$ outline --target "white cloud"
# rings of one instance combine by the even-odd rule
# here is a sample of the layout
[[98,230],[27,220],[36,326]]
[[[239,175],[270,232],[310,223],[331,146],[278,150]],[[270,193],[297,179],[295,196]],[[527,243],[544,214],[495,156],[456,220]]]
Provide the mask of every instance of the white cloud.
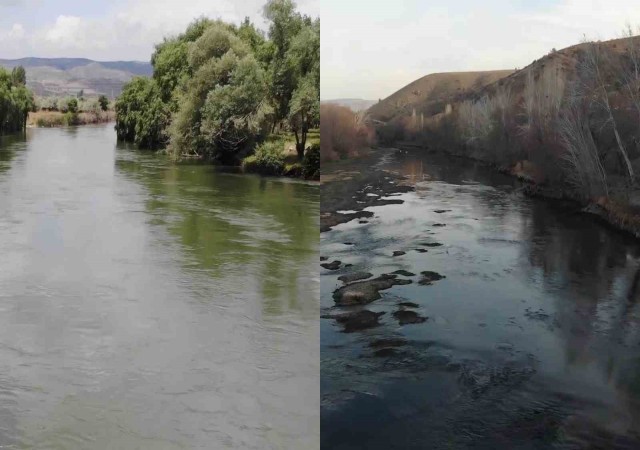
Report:
[[585,34],[591,38],[610,39],[619,36],[626,23],[640,24],[640,11],[636,2],[619,0],[561,0],[543,9],[529,5],[527,10],[517,10],[513,3],[498,0],[479,2],[458,2],[454,5],[449,1],[431,1],[426,8],[424,3],[416,3],[420,9],[411,10],[408,5],[403,8],[391,3],[381,6],[359,0],[341,3],[337,0],[323,0],[323,24],[321,36],[322,71],[321,78],[321,94],[324,99],[341,97],[384,98],[408,83],[426,74],[447,71],[510,69],[524,66],[555,48],[559,49],[578,43]]
[[[241,1],[227,0],[129,0],[122,2],[115,2],[111,10],[100,18],[61,14],[51,20],[44,25],[34,29],[25,29],[21,24],[15,24],[12,29],[4,30],[0,29],[0,37],[3,41],[2,57],[46,56],[55,57],[85,57],[104,60],[119,59],[149,60],[154,44],[161,41],[163,37],[180,33],[196,18],[203,16],[239,23],[247,15],[257,24],[263,26],[262,8],[266,0],[245,0]],[[298,2],[300,12],[314,16],[319,16],[319,0],[303,0]]]

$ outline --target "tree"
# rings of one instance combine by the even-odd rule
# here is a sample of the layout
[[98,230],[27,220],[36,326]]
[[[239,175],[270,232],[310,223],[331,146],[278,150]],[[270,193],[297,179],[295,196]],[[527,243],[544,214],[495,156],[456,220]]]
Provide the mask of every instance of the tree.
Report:
[[15,86],[22,86],[26,85],[26,72],[23,66],[19,65],[19,66],[14,67],[11,74],[12,84]]
[[313,127],[318,125],[319,119],[319,104],[320,106],[318,86],[312,76],[307,76],[299,85],[294,92],[290,103],[288,120],[291,129],[294,133],[296,141],[296,149],[299,159],[303,159],[306,146],[306,140],[308,131]]
[[82,89],[78,92],[77,97],[78,99],[83,100],[84,96],[84,90]]
[[108,110],[109,102],[108,98],[104,95],[100,95],[98,99],[98,102],[102,111],[106,111]]
[[135,77],[124,88],[122,93],[115,103],[116,117],[116,130],[118,139],[134,142],[138,146],[152,149],[164,146],[167,142],[166,129],[171,115],[167,105],[162,101],[161,90],[153,79],[145,77]]
[[214,22],[189,48],[188,61],[194,76],[186,82],[178,100],[180,106],[171,123],[169,152],[175,157],[186,156],[205,156],[216,159],[224,159],[236,154],[251,141],[248,133],[257,132],[263,118],[267,116],[262,71],[252,55],[249,46],[238,37],[224,24]]
[[275,109],[273,128],[275,128],[276,123],[288,117],[288,108],[296,83],[297,68],[291,59],[287,59],[287,54],[292,40],[302,27],[303,23],[302,17],[295,11],[295,3],[290,0],[271,0],[264,6],[264,17],[271,22],[269,29],[269,37],[274,47],[269,70],[269,79],[270,93]]
[[67,102],[67,111],[73,114],[79,113],[78,112],[78,103],[77,99],[73,98],[70,98]]

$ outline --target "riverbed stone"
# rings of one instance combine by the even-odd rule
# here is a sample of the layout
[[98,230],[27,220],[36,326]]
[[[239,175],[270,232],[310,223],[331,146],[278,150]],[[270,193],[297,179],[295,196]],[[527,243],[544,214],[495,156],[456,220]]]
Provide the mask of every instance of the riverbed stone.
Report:
[[436,272],[430,271],[422,271],[421,273],[422,277],[419,281],[420,286],[421,285],[430,285],[435,281],[437,281],[446,278],[446,277]]
[[339,288],[333,294],[334,301],[338,305],[361,305],[370,303],[382,297],[378,291],[388,289],[395,285],[411,284],[411,280],[402,279],[398,279],[396,275],[390,275],[386,274],[370,280],[355,282]]
[[427,319],[427,317],[420,316],[416,311],[406,310],[398,310],[393,313],[393,317],[397,319],[400,325],[413,324],[424,323]]
[[338,277],[338,280],[342,281],[343,283],[347,284],[360,280],[366,279],[371,277],[374,275],[371,273],[362,271],[360,272],[355,272]]
[[403,346],[407,344],[406,340],[402,338],[380,338],[382,339],[377,339],[369,343],[368,347],[375,348],[398,347]]
[[341,261],[337,260],[335,260],[330,263],[325,263],[321,264],[321,268],[322,267],[329,270],[335,270],[339,269],[340,265],[342,264]]
[[346,313],[332,317],[345,328],[343,328],[344,333],[349,333],[363,330],[379,326],[380,325],[379,318],[386,313],[382,312],[374,312],[367,310],[363,310],[359,311]]
[[405,301],[406,302],[401,302],[397,304],[402,307],[414,308],[418,308],[419,306],[417,303]]
[[415,273],[413,273],[403,269],[401,269],[390,273],[392,274],[399,275],[408,277],[415,276]]
[[399,256],[406,254],[406,252],[402,251],[394,251],[392,256],[394,257]]

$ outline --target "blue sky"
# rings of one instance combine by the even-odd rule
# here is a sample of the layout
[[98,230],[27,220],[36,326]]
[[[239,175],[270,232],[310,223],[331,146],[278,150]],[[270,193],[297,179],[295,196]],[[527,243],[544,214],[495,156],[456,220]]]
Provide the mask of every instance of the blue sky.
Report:
[[[247,15],[257,23],[264,25],[261,13],[265,0],[83,0],[0,0],[0,58],[18,58],[28,56],[51,57],[85,57],[98,60],[149,60],[154,43],[161,41],[163,37],[183,31],[189,22],[202,15],[214,18],[219,18],[238,23]],[[317,17],[320,13],[320,0],[297,0],[299,11]]]
[[545,0],[537,1],[515,0],[490,0],[482,1],[460,0],[415,0],[386,2],[358,0],[321,0],[321,97],[325,99],[350,97],[372,99],[384,98],[408,83],[426,74],[440,72],[521,68],[555,48],[559,49],[578,43],[584,35],[597,39],[609,39],[619,37],[627,23],[635,27],[640,25],[640,7],[637,1],[619,0]]

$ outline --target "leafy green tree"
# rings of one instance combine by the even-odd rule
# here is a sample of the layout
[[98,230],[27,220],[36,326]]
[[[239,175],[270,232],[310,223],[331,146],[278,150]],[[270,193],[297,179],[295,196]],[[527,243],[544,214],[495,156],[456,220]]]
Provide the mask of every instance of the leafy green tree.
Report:
[[290,103],[288,120],[290,128],[294,133],[296,141],[296,149],[299,159],[303,159],[308,131],[313,127],[319,125],[319,104],[320,106],[318,86],[314,78],[313,74],[310,74],[302,80],[294,92]]
[[170,142],[169,151],[174,157],[187,156],[204,156],[227,161],[245,148],[257,137],[268,114],[268,109],[265,100],[266,92],[262,70],[251,53],[250,47],[237,36],[228,27],[214,22],[189,48],[188,62],[193,71],[193,77],[186,83],[185,88],[179,99],[180,109],[174,116],[170,131]]
[[26,127],[27,120],[29,112],[35,110],[35,101],[32,92],[23,84],[18,81],[16,85],[15,71],[10,72],[0,67],[0,135],[20,131]]
[[77,99],[73,98],[70,98],[67,102],[67,111],[74,114],[78,113],[78,103]]
[[163,147],[167,142],[166,130],[170,116],[168,106],[163,102],[160,89],[154,80],[146,77],[136,77],[124,87],[123,92],[115,103],[116,117],[116,130],[118,139],[134,142],[138,146],[151,149]]
[[15,86],[22,86],[26,85],[26,72],[23,66],[19,65],[19,66],[14,67],[11,74],[12,84]]
[[108,98],[104,95],[100,95],[98,99],[98,102],[102,111],[107,111],[109,106],[109,102]]

